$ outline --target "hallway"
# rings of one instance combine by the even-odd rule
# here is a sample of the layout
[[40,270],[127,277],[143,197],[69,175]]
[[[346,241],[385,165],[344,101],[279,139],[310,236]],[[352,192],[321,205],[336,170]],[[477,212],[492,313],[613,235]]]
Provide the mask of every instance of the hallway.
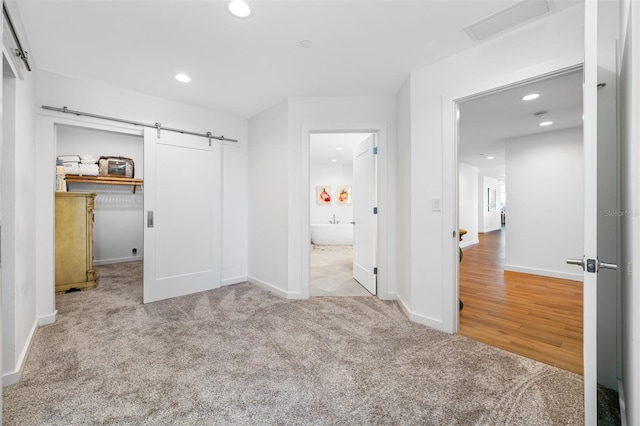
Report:
[[460,267],[460,298],[465,304],[460,316],[460,334],[475,340],[563,369],[579,374],[583,374],[582,333],[582,315],[583,295],[581,282],[513,272],[504,271],[505,243],[505,228],[501,230],[479,235],[480,243],[463,249],[464,257]]

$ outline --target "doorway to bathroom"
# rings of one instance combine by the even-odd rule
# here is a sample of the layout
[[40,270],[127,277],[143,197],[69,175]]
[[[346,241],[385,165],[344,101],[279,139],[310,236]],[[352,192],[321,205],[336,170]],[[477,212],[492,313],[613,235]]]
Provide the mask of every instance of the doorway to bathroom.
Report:
[[376,195],[376,166],[375,161],[376,135],[372,133],[311,133],[310,138],[310,268],[310,296],[368,296],[376,294],[375,260],[376,244],[375,233],[376,223],[374,211]]

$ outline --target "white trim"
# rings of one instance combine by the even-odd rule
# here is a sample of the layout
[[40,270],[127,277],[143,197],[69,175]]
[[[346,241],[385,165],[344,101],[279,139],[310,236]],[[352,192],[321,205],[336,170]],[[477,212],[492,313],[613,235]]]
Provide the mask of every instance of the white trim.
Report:
[[504,264],[504,271],[509,271],[528,274],[551,277],[555,278],[564,279],[583,282],[583,274],[569,273],[558,271],[542,269],[520,266],[516,265]]
[[392,301],[398,300],[398,297],[396,292],[395,291],[393,292],[388,292],[385,297],[380,296],[382,295],[378,295],[378,296],[381,300]]
[[221,285],[222,286],[226,286],[235,284],[244,283],[248,281],[248,277],[246,276],[237,276],[239,277],[234,277],[222,280]]
[[[395,219],[395,208],[392,202],[389,186],[391,182],[387,176],[391,158],[391,148],[389,143],[388,126],[386,122],[359,122],[361,123],[302,124],[301,130],[300,168],[301,178],[300,196],[302,201],[301,211],[299,249],[289,248],[302,258],[289,259],[290,263],[300,264],[300,299],[310,298],[310,264],[309,260],[310,218],[309,194],[310,182],[310,135],[314,133],[345,133],[354,132],[375,134],[379,152],[377,160],[377,202],[379,210],[377,229],[377,235],[378,243],[376,253],[376,258],[378,269],[378,276],[376,296],[383,300],[395,300],[395,287],[391,284],[394,280],[390,274],[395,268],[393,257],[395,254],[389,252],[389,247],[395,235],[390,229]],[[299,298],[290,296],[299,293],[290,293],[289,299]]]
[[397,296],[396,299],[401,309],[406,316],[412,321],[435,329],[441,331],[445,332],[449,332],[444,326],[443,322],[412,312],[406,305],[400,296]]
[[506,88],[520,85],[546,77],[577,69],[582,67],[582,63],[579,58],[569,57],[537,64],[520,69],[507,74],[496,74],[494,78],[488,78],[481,81],[471,81],[442,94],[442,162],[443,166],[442,223],[443,279],[444,284],[443,293],[443,323],[446,327],[446,332],[459,333],[459,276],[458,243],[457,239],[451,238],[452,231],[457,229],[459,208],[458,191],[458,160],[457,156],[458,142],[458,123],[457,119],[458,103]]
[[479,239],[474,239],[476,240],[467,241],[460,243],[459,246],[461,248],[465,248],[474,245],[479,244]]
[[141,261],[145,258],[142,256],[128,256],[130,257],[116,258],[112,259],[96,260],[93,261],[94,266],[105,265],[110,264],[125,263],[137,261]]
[[16,368],[13,372],[3,373],[2,378],[2,386],[5,387],[10,386],[16,384],[20,381],[21,375],[34,339],[35,332],[38,325],[37,319],[33,324],[29,332],[26,343],[20,355],[17,360]]
[[287,292],[279,288],[274,285],[267,283],[256,278],[249,276],[247,281],[252,284],[257,286],[267,291],[271,292],[280,297],[287,299],[293,299],[297,300],[299,299],[303,299],[302,294],[300,293]]
[[130,135],[142,136],[143,129],[132,125],[115,125],[111,123],[106,124],[103,120],[91,119],[84,117],[71,117],[64,114],[41,110],[35,113],[35,139],[41,142],[41,149],[36,150],[36,177],[35,181],[36,191],[36,227],[40,229],[36,236],[36,300],[37,314],[40,318],[55,315],[55,283],[54,214],[55,174],[48,172],[50,164],[55,164],[57,140],[56,126],[70,126]]
[[52,324],[57,320],[58,311],[56,309],[53,314],[38,317],[38,326],[44,326]]

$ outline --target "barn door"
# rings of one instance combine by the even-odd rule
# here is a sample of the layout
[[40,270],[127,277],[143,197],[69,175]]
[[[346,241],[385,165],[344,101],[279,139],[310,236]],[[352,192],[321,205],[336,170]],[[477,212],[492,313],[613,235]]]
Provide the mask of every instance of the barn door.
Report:
[[221,165],[220,144],[214,140],[210,147],[208,138],[146,128],[144,136],[144,303],[190,294],[219,287],[221,279]]

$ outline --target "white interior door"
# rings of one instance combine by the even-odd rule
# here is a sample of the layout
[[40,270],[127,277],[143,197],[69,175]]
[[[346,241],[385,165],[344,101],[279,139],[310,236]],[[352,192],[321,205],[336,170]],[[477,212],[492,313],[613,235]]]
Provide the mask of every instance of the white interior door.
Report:
[[[616,269],[619,232],[615,212],[618,206],[615,80],[615,46],[607,45],[607,28],[602,27],[603,22],[598,23],[599,11],[598,1],[585,2],[585,25],[584,100],[584,172],[585,176],[584,207],[584,258],[568,261],[579,264],[584,268],[584,311],[583,328],[585,424],[597,424],[597,382],[611,387],[615,386],[617,358],[617,305],[618,279]],[[598,83],[607,84],[598,90]],[[614,264],[604,263],[603,259]]]
[[354,175],[352,193],[354,221],[353,270],[353,278],[374,296],[377,290],[376,263],[377,231],[377,222],[376,191],[376,172],[375,135],[372,135],[358,144],[354,149],[353,171]]
[[156,301],[220,287],[220,265],[221,169],[220,143],[213,141],[210,148],[207,138],[162,131],[159,139],[157,130],[146,128],[144,134],[144,209],[145,213],[144,234],[144,303]]

